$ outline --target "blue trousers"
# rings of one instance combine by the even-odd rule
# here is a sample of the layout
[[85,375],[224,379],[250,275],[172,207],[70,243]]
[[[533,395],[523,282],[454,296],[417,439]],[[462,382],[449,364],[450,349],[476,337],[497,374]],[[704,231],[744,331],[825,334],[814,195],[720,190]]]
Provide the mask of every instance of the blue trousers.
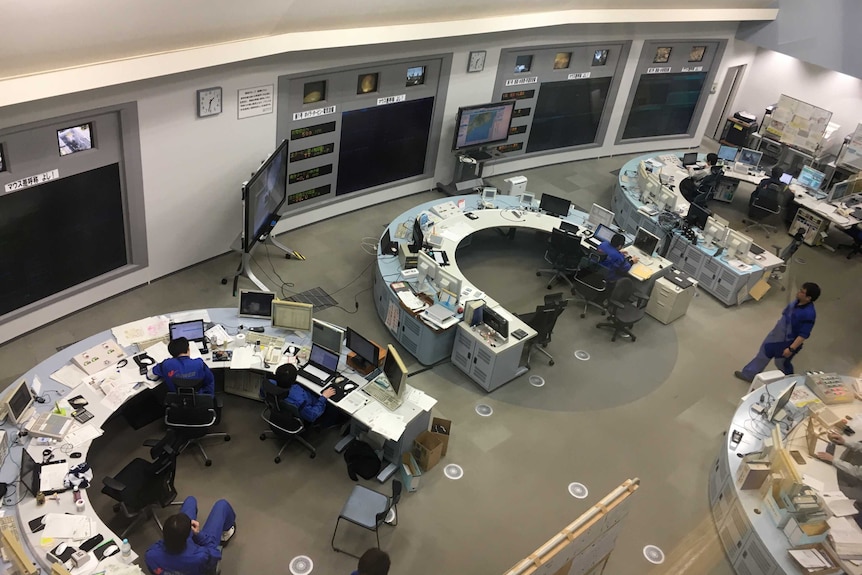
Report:
[[[236,518],[235,512],[229,503],[223,499],[216,501],[209,515],[199,531],[214,538],[219,542],[223,532],[228,530],[235,524]],[[197,519],[198,512],[197,499],[192,496],[188,496],[184,501],[181,507],[180,511],[193,520]]]
[[770,343],[764,342],[760,347],[758,353],[742,370],[743,375],[748,379],[751,380],[765,369],[771,359],[774,359],[776,367],[786,375],[791,375],[795,372],[792,363],[795,353],[788,358],[783,357],[782,352],[788,347],[782,343]]

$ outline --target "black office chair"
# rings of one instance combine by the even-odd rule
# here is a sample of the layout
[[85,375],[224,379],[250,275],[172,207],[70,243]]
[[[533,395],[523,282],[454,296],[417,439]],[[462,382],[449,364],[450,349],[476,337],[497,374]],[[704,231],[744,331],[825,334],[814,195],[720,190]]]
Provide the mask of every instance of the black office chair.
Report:
[[597,328],[611,327],[614,331],[611,341],[616,341],[617,336],[621,334],[627,334],[634,343],[637,338],[631,331],[631,327],[645,316],[645,310],[632,301],[634,293],[634,283],[632,279],[625,277],[617,280],[610,297],[608,304],[608,321],[597,324]]
[[114,511],[119,512],[132,521],[120,535],[124,537],[135,528],[148,518],[154,519],[161,531],[163,525],[154,511],[157,506],[163,508],[173,503],[178,494],[174,486],[177,453],[176,446],[177,439],[174,432],[169,430],[161,440],[146,440],[143,445],[150,447],[150,460],[139,458],[132,460],[115,476],[103,478],[102,492],[115,500]]
[[574,285],[570,293],[575,297],[574,301],[584,304],[580,317],[585,318],[588,307],[592,306],[600,311],[601,315],[605,315],[606,311],[604,304],[610,292],[610,286],[607,280],[609,270],[600,264],[605,257],[602,253],[595,251],[583,256],[573,277]]
[[294,440],[309,451],[309,458],[316,458],[316,449],[301,436],[306,429],[298,409],[294,406],[282,401],[289,393],[289,389],[282,388],[268,381],[262,381],[261,388],[265,405],[261,418],[269,425],[270,429],[260,433],[260,440],[264,441],[268,437],[278,437],[285,440],[273,461],[277,464],[281,462],[281,456],[286,447]]
[[859,224],[857,224],[847,229],[838,228],[844,233],[848,235],[852,239],[853,243],[846,246],[839,246],[839,248],[849,248],[849,250],[846,259],[851,259],[853,255],[862,253],[862,229]]
[[563,299],[563,293],[556,293],[546,295],[544,304],[537,306],[535,311],[527,314],[519,314],[519,318],[536,331],[538,335],[531,340],[527,356],[526,367],[530,369],[530,360],[534,351],[540,352],[549,359],[549,365],[553,366],[555,361],[552,355],[545,349],[550,341],[557,320],[568,304],[568,300]]
[[180,442],[178,452],[182,454],[191,444],[197,447],[204,460],[205,466],[210,467],[212,463],[203,446],[201,441],[212,438],[221,438],[225,441],[230,441],[231,437],[227,432],[207,432],[220,421],[221,400],[209,394],[195,393],[201,388],[202,380],[188,380],[177,378],[172,379],[178,391],[171,393],[167,393],[165,400],[165,413],[164,420],[167,427],[175,431]]
[[[786,246],[772,245],[776,255],[784,261],[784,263],[772,269],[768,280],[774,280],[781,281],[791,265],[793,256],[802,244],[804,240],[804,231],[800,228],[793,237],[791,243]],[[781,282],[781,290],[786,292],[786,286]]]
[[781,205],[783,190],[783,185],[771,184],[753,198],[749,205],[748,212],[748,219],[743,219],[743,223],[750,224],[744,229],[745,233],[757,228],[763,229],[768,239],[770,233],[775,233],[778,227],[763,222],[772,216],[777,216],[781,211]]
[[574,274],[583,255],[579,238],[558,228],[554,228],[549,239],[549,245],[543,258],[553,267],[536,270],[536,276],[551,275],[546,288],[550,290],[557,279],[562,280],[572,289],[573,284],[569,277]]
[[340,521],[342,519],[369,530],[374,531],[377,539],[377,547],[380,548],[379,531],[380,526],[385,522],[392,509],[394,513],[394,518],[389,524],[393,526],[397,525],[397,504],[400,499],[402,488],[401,482],[397,480],[392,480],[392,497],[360,485],[355,486],[339,515],[331,542],[332,549],[338,552],[342,552],[357,558],[358,556],[335,546],[335,539]]

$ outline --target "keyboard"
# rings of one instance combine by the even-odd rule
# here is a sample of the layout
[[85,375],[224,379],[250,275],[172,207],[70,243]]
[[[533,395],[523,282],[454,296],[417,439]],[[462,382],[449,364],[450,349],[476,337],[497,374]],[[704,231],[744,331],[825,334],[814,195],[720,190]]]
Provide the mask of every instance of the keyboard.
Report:
[[280,350],[284,348],[286,342],[285,338],[270,336],[254,332],[246,332],[246,342],[250,345],[258,345],[258,341],[260,346],[270,348],[274,348]]
[[170,340],[170,335],[163,336],[139,342],[137,344],[139,351],[143,352],[150,347],[158,343],[164,343],[166,346]]
[[35,436],[44,437],[48,437],[61,440],[72,424],[72,418],[49,412],[44,412],[35,417],[27,427],[28,432]]
[[334,375],[312,365],[308,364],[301,369],[299,373],[311,381],[320,385],[325,385]]
[[[391,392],[384,389],[377,383],[375,379],[363,387],[363,390],[369,395],[391,411],[393,411],[402,405],[403,401],[401,398],[394,396]],[[388,380],[386,384],[388,388]]]

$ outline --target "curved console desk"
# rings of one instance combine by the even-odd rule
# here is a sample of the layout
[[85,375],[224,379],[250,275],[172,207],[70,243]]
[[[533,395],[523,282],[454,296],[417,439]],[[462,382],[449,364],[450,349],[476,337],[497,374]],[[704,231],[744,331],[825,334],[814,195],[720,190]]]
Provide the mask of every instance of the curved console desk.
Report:
[[[641,161],[650,160],[662,165],[661,174],[673,177],[674,191],[678,199],[676,214],[681,216],[687,214],[689,205],[679,192],[679,184],[689,173],[682,168],[661,160],[662,156],[671,155],[680,156],[679,152],[670,151],[639,156],[625,163],[620,171],[613,198],[612,208],[616,216],[615,223],[629,233],[635,234],[639,226],[662,238],[666,238],[666,256],[677,268],[698,281],[698,285],[727,305],[736,305],[750,298],[748,291],[763,277],[764,273],[784,262],[765,248],[760,255],[749,253],[745,262],[727,259],[726,255],[715,256],[718,248],[714,246],[707,247],[703,245],[703,237],[699,235],[697,245],[693,244],[678,232],[667,233],[659,224],[659,215],[650,215],[649,206],[640,200],[641,192],[638,182],[638,171]],[[725,177],[753,183],[759,182],[765,175],[748,175],[726,170]],[[703,160],[704,156],[700,155],[698,160]]]
[[[361,390],[366,381],[345,364],[346,357],[342,354],[338,368],[339,372],[360,385],[334,406],[351,415],[351,434],[336,444],[336,450],[343,449],[352,438],[371,429],[382,442],[384,459],[390,463],[377,477],[382,481],[394,472],[403,452],[409,451],[416,436],[429,427],[431,410],[436,400],[405,384],[403,404],[393,412],[389,411]],[[40,395],[49,397],[47,402],[34,404],[38,413],[52,409],[57,399],[82,394],[88,401],[87,409],[95,416],[85,424],[98,429],[119,411],[99,390],[86,382],[72,389],[53,380],[51,375],[70,363],[74,356],[109,340],[115,341],[110,329],[74,344],[53,355],[24,374],[6,392],[12,391],[22,379],[31,385],[37,377],[41,385]],[[50,499],[43,505],[37,505],[36,499],[19,484],[16,491],[8,495],[18,502],[15,509],[18,530],[24,542],[24,548],[34,562],[42,567],[44,572],[52,570],[45,554],[54,546],[46,548],[41,545],[41,533],[32,533],[27,523],[46,513],[70,513],[90,517],[93,535],[102,534],[105,541],[112,539],[119,545],[120,539],[92,510],[86,489],[80,490],[85,505],[82,511],[76,510],[72,491],[58,493],[56,502]],[[53,449],[56,459],[67,459],[69,466],[86,461],[93,440],[71,446],[67,441],[69,436],[53,445],[41,445],[30,435],[16,441],[19,429],[9,421],[3,426],[11,449],[0,472],[0,480],[10,485],[16,484],[24,445],[37,462],[42,462],[42,449]],[[260,380],[276,370],[278,363],[263,366],[263,352],[255,352],[248,363],[233,370],[229,362],[212,362],[210,353],[202,357],[215,372],[217,383],[222,372],[226,392],[257,400]],[[300,348],[300,355],[307,352],[310,341],[310,333],[271,328],[269,319],[239,318],[234,307],[167,314],[184,319],[203,318],[226,327],[232,334],[240,323],[246,327],[266,327],[266,336],[279,337]],[[130,359],[123,369],[114,366],[108,371],[128,373],[126,401],[146,389],[159,386],[160,382],[148,382],[134,390],[134,383],[142,381],[137,364]],[[245,340],[235,339],[220,348],[211,344],[211,349],[236,350],[254,343],[255,333],[248,333]],[[90,551],[90,561],[71,572],[84,575],[93,571],[97,561]],[[94,468],[90,489],[101,490],[104,473]],[[320,393],[322,388],[300,377],[298,381],[314,392]],[[149,351],[156,360],[163,359],[156,350],[162,348],[166,358],[166,347],[162,343],[159,347],[150,347]],[[123,349],[129,358],[140,353],[135,344]],[[67,454],[73,451],[82,452],[82,459],[68,459]],[[393,413],[391,418],[380,416],[382,412]],[[279,361],[284,362],[288,359],[285,353]],[[393,427],[389,420],[397,420],[398,424]],[[132,561],[138,557],[133,550]]]
[[[770,433],[768,426],[750,411],[752,406],[759,401],[765,387],[760,387],[748,394],[740,403],[710,471],[708,492],[711,511],[721,544],[737,575],[759,575],[804,574],[803,570],[789,557],[788,550],[793,547],[784,532],[777,527],[760,496],[760,489],[741,490],[735,480],[742,460],[737,454],[746,454],[760,451],[762,447],[761,435]],[[806,426],[804,421],[790,432],[784,442],[786,448],[799,451],[807,462],[798,466],[799,472],[823,483],[825,492],[839,491],[836,469],[829,464],[807,456]],[[767,384],[773,398],[793,382],[798,386],[805,386],[805,376],[795,375]],[[862,413],[862,403],[857,400],[852,403],[829,406],[839,416],[852,415],[857,422],[857,415]],[[744,435],[738,447],[731,444],[732,431],[741,431]],[[860,568],[847,565],[844,570],[853,575],[860,573]],[[853,385],[854,378],[843,377],[844,382]]]

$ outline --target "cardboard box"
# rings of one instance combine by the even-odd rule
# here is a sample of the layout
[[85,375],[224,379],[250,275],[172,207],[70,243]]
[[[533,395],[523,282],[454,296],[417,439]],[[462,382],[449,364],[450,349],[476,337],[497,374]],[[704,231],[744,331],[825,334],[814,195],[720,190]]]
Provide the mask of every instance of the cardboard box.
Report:
[[827,521],[816,521],[808,523],[800,524],[792,517],[785,526],[784,532],[791,544],[795,546],[802,545],[807,545],[822,542],[826,540],[830,529]]
[[401,475],[403,484],[405,489],[410,492],[414,492],[418,490],[422,474],[418,464],[412,454],[406,453],[402,455]]
[[813,544],[801,545],[794,547],[794,549],[815,549],[828,558],[835,567],[826,568],[816,571],[817,575],[834,575],[839,573],[843,573],[843,571],[840,567],[840,561],[834,550],[829,545],[822,543],[817,543]]
[[768,464],[743,461],[740,466],[737,473],[737,484],[742,490],[755,489],[759,489],[763,483],[770,474],[770,467]]
[[431,428],[431,432],[439,437],[442,442],[442,448],[441,457],[445,456],[448,449],[449,437],[451,433],[452,421],[436,417],[432,419]]
[[786,525],[790,517],[788,512],[780,496],[781,491],[779,482],[773,482],[772,488],[762,500],[763,507],[776,524],[777,527],[781,529]]
[[414,439],[413,454],[423,472],[428,472],[439,462],[442,455],[443,442],[438,435],[427,431],[423,431]]

